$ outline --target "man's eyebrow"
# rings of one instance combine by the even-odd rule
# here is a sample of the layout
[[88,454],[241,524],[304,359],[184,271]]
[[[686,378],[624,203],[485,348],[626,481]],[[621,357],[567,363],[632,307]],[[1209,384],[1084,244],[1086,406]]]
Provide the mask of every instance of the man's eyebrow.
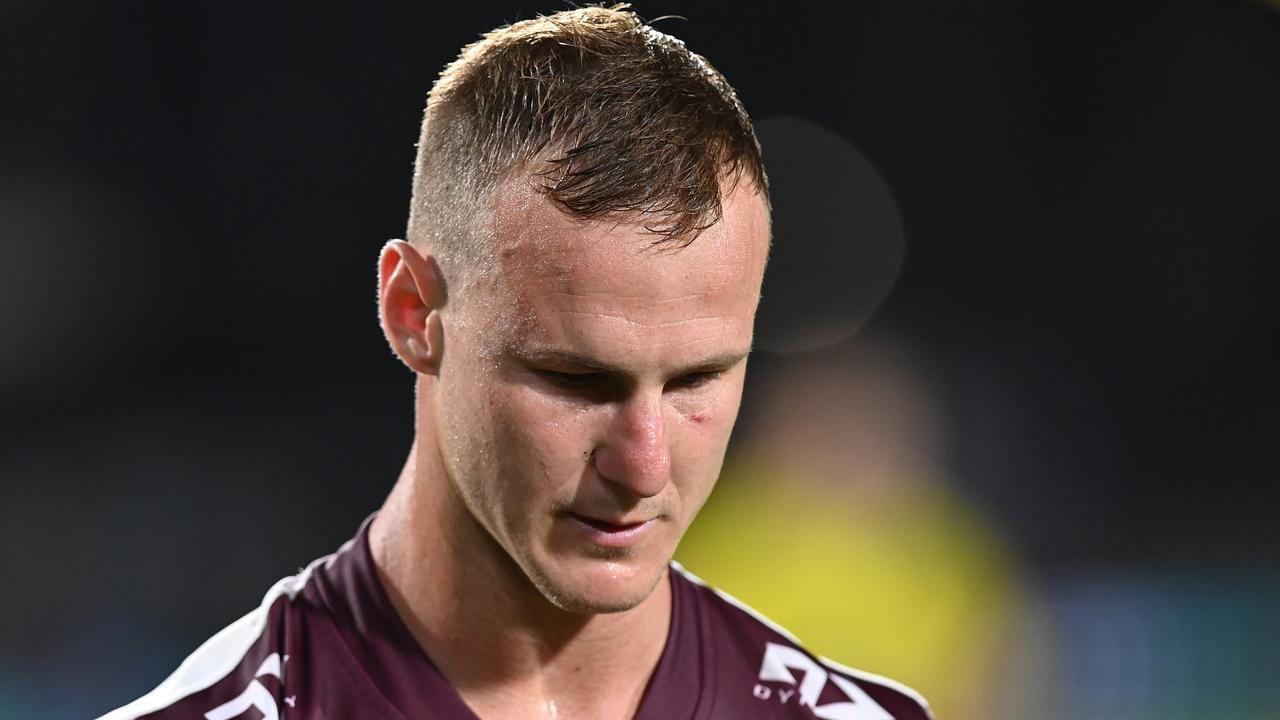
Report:
[[[509,347],[505,354],[526,365],[543,365],[580,368],[590,371],[624,377],[630,377],[635,374],[630,370],[616,366],[584,354],[573,351],[550,348],[519,348]],[[695,373],[729,369],[744,360],[750,354],[749,350],[717,354],[707,357],[677,371],[676,376]]]

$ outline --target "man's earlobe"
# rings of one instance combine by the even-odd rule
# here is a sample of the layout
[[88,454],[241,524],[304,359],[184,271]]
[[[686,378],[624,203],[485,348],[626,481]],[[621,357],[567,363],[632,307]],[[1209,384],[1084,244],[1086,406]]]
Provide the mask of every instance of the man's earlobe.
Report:
[[418,373],[436,374],[443,351],[443,329],[440,311],[445,303],[445,286],[439,266],[433,255],[424,257],[410,244],[401,240],[391,240],[383,247],[379,262],[379,293],[378,302],[381,327],[393,351],[411,369]]

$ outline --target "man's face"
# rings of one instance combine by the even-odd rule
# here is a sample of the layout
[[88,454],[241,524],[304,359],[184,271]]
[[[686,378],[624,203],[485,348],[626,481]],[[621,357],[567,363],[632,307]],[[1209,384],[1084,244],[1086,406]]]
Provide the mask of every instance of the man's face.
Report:
[[445,342],[433,422],[447,472],[468,510],[544,596],[559,607],[585,613],[630,609],[648,597],[662,576],[678,542],[714,486],[738,409],[768,246],[768,216],[763,199],[744,181],[724,201],[723,219],[682,250],[653,248],[654,235],[632,224],[584,223],[571,218],[522,180],[508,183],[494,213],[495,270],[444,311]]

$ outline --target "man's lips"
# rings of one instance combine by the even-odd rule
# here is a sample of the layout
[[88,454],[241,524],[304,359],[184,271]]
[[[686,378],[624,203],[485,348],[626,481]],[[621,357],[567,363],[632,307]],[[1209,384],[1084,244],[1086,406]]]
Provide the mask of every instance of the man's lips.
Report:
[[615,532],[642,525],[645,520],[629,521],[622,520],[618,521],[612,521],[588,516],[575,513],[570,513],[573,518],[606,532]]
[[657,518],[643,519],[619,518],[605,519],[569,512],[566,518],[593,542],[610,547],[625,547],[640,541],[657,522]]

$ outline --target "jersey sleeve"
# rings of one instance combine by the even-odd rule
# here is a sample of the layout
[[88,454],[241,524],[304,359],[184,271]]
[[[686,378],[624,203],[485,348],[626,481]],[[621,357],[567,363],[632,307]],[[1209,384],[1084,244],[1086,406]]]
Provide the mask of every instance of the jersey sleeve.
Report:
[[809,652],[791,633],[735,598],[704,583],[681,566],[672,563],[680,578],[689,583],[703,619],[706,645],[714,650],[717,718],[742,717],[808,720],[934,720],[927,703],[919,693],[895,681],[848,667]]
[[257,709],[260,717],[276,719],[282,715],[281,707],[288,704],[284,680],[290,662],[285,643],[293,599],[320,560],[301,573],[281,580],[265,596],[260,606],[214,635],[181,663],[178,669],[153,690],[135,701],[101,716],[98,720],[166,720],[170,718],[203,718],[207,720],[231,720],[251,709]]

